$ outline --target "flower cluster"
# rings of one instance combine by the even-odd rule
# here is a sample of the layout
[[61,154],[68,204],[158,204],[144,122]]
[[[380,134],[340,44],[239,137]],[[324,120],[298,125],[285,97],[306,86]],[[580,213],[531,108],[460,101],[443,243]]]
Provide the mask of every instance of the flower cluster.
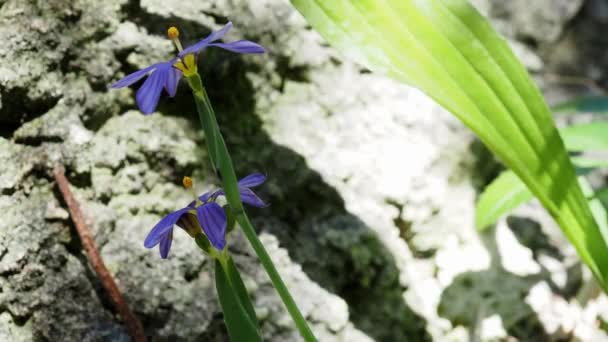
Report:
[[[225,248],[226,242],[227,217],[224,210],[216,201],[218,197],[224,195],[224,191],[221,189],[214,191],[205,193],[189,204],[185,207],[170,213],[161,219],[153,228],[145,239],[144,244],[145,248],[152,248],[159,244],[159,249],[161,258],[167,258],[172,243],[173,233],[173,227],[176,225],[182,228],[192,236],[194,236],[202,231],[208,239],[214,248],[220,251]],[[264,207],[267,205],[250,189],[262,184],[266,178],[262,173],[254,173],[238,181],[238,186],[240,197],[242,202],[256,207]],[[189,179],[185,179],[184,184],[187,188],[191,188],[192,184]]]
[[149,74],[149,76],[137,92],[136,97],[136,101],[140,110],[145,114],[151,114],[156,108],[162,91],[164,88],[170,97],[174,97],[176,93],[178,82],[183,75],[187,77],[196,73],[196,56],[207,47],[218,47],[230,51],[243,54],[258,54],[266,52],[263,47],[253,42],[246,40],[242,40],[226,43],[215,42],[221,38],[232,28],[232,23],[228,22],[222,29],[212,32],[209,36],[190,46],[183,49],[179,40],[179,31],[174,27],[169,28],[168,33],[169,38],[172,39],[179,52],[176,57],[164,62],[154,64],[126,76],[111,86],[113,88],[122,88],[133,84]]

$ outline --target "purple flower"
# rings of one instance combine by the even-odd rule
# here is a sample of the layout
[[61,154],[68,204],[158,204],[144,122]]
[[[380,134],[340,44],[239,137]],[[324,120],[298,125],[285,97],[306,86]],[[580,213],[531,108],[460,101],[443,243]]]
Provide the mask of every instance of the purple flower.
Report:
[[128,86],[138,81],[147,75],[149,76],[137,92],[136,99],[138,106],[144,114],[149,114],[155,111],[157,105],[163,88],[166,90],[170,97],[175,96],[179,79],[183,74],[172,66],[179,60],[175,58],[167,62],[157,63],[128,75],[111,86],[113,88],[120,88]]
[[250,41],[242,40],[226,43],[216,43],[217,40],[223,37],[232,26],[232,22],[228,22],[222,29],[212,32],[209,36],[193,45],[181,50],[181,44],[178,39],[179,31],[173,27],[169,29],[169,35],[180,51],[177,57],[165,62],[154,64],[126,76],[111,86],[113,88],[122,88],[133,84],[148,75],[147,79],[137,92],[136,97],[136,101],[141,111],[145,114],[150,114],[156,109],[163,87],[171,98],[175,96],[179,79],[184,75],[188,76],[197,72],[195,55],[209,46],[219,47],[233,52],[240,53],[257,54],[266,52],[263,47]]
[[199,197],[202,203],[196,207],[196,202],[191,202],[188,206],[168,214],[156,224],[145,239],[144,244],[145,248],[152,248],[159,244],[160,257],[164,259],[167,258],[172,242],[173,228],[176,224],[183,228],[191,234],[195,234],[200,227],[214,247],[219,250],[223,250],[226,244],[226,233],[227,219],[223,208],[215,202],[216,197],[209,192]]
[[190,46],[181,51],[178,56],[181,58],[188,54],[197,54],[209,46],[219,47],[233,52],[245,54],[260,54],[265,52],[263,47],[253,42],[246,40],[241,40],[228,43],[213,43],[222,38],[232,27],[232,22],[228,22],[224,27],[217,31],[212,32],[209,36]]
[[[227,216],[223,208],[215,202],[218,197],[225,194],[223,188],[212,192],[208,192],[198,197],[199,202],[191,202],[186,207],[170,213],[160,220],[153,228],[145,239],[144,244],[145,248],[152,248],[159,244],[159,249],[161,258],[166,259],[172,244],[173,230],[174,226],[178,225],[193,236],[198,233],[201,228],[213,247],[220,251],[224,249],[226,242]],[[243,203],[258,207],[263,207],[268,206],[250,189],[265,183],[266,177],[260,173],[253,173],[238,181],[238,185],[240,196]],[[192,188],[191,181],[185,184],[187,188]]]
[[[254,173],[245,177],[238,181],[238,187],[241,201],[246,204],[257,207],[262,208],[268,205],[256,195],[251,189],[252,188],[260,185],[265,182],[266,176],[260,173]],[[224,190],[220,189],[212,195],[215,196],[225,195]]]

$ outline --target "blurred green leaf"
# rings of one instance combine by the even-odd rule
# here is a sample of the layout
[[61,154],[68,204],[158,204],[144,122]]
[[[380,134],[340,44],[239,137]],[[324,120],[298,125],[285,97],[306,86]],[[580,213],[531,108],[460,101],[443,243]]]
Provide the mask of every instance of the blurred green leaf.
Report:
[[608,215],[606,209],[601,200],[598,196],[602,192],[595,193],[587,179],[583,177],[579,177],[579,182],[583,191],[584,195],[587,196],[591,210],[600,229],[601,234],[605,240],[608,240]]
[[485,188],[477,203],[476,212],[476,226],[478,230],[484,230],[495,222],[500,217],[510,212],[520,205],[532,199],[533,196],[524,183],[511,171],[507,170],[502,172],[496,179]]
[[608,187],[605,187],[600,189],[594,194],[594,198],[598,199],[602,203],[604,207],[608,208]]
[[584,155],[579,156],[572,156],[571,159],[574,165],[579,168],[593,168],[608,167],[608,158],[603,158]]
[[575,171],[553,121],[552,116],[540,92],[504,40],[492,28],[488,22],[466,0],[331,0],[291,0],[295,6],[315,29],[337,48],[372,70],[389,76],[420,89],[459,118],[510,168],[518,175],[556,220],[604,289],[608,289],[608,250],[576,179]]
[[573,99],[559,104],[552,107],[553,112],[572,113],[586,112],[601,113],[608,113],[608,96],[603,96],[599,95],[597,96],[586,96]]
[[589,151],[608,150],[608,122],[592,122],[589,123],[574,125],[563,128],[559,131],[569,152],[570,151]]
[[[533,196],[532,194],[524,184],[513,172],[508,170],[503,172],[484,189],[478,200],[476,208],[476,227],[480,230],[484,230],[492,224],[501,216],[507,214],[518,206],[530,200]],[[595,134],[607,130],[601,129],[587,128],[588,124],[583,125],[573,126],[560,130],[560,133],[565,142],[567,147],[586,147],[583,149],[591,149],[596,146],[601,145],[606,138],[600,134]],[[608,166],[608,159],[600,159],[587,156],[573,156],[570,160],[579,168],[594,168],[604,166]],[[587,135],[583,134],[587,131],[591,133]],[[601,141],[599,143],[593,139]]]
[[249,314],[242,304],[237,293],[232,287],[228,276],[224,270],[220,262],[216,259],[215,268],[215,277],[216,287],[224,318],[231,341],[262,341],[259,331],[251,320]]
[[[476,224],[478,229],[483,231],[487,228],[503,215],[507,214],[520,205],[529,201],[533,198],[532,194],[523,183],[512,171],[508,170],[503,172],[489,185],[484,190],[479,199],[476,210]],[[608,239],[608,215],[600,197],[608,197],[608,191],[600,191],[594,194],[593,189],[585,177],[577,177],[584,194],[587,198],[591,211],[599,226],[600,231],[604,239]]]
[[250,298],[245,286],[241,278],[238,270],[231,257],[228,256],[225,271],[229,279],[233,289],[237,295],[241,303],[249,316],[250,319],[257,329],[259,329],[259,327],[256,314]]

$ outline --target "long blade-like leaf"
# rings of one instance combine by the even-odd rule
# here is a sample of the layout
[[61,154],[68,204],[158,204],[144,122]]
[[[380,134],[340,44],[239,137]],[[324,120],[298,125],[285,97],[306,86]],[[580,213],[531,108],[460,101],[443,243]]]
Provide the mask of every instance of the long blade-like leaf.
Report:
[[243,306],[237,293],[232,287],[228,276],[222,266],[220,262],[216,260],[215,267],[215,279],[218,296],[222,309],[224,315],[224,319],[231,341],[262,341],[259,331],[251,320],[246,308]]
[[494,223],[497,219],[503,215],[508,213],[517,207],[533,198],[532,194],[525,185],[512,171],[508,170],[503,172],[491,183],[485,188],[478,201],[476,209],[476,223],[477,229],[482,230]]
[[[477,228],[483,230],[493,223],[501,216],[507,214],[518,206],[532,199],[533,195],[519,178],[512,171],[506,170],[488,186],[481,195],[477,206],[476,219]],[[584,194],[588,200],[589,206],[604,239],[608,239],[608,215],[600,199],[596,197],[591,186],[585,177],[579,176],[578,179]]]
[[561,133],[568,150],[573,151],[591,151],[608,150],[608,122],[590,122],[592,123],[581,124],[569,126],[562,129]]
[[259,327],[257,317],[249,295],[238,270],[234,262],[230,256],[228,256],[227,259],[225,272],[230,282],[232,288],[235,293],[238,297],[243,307],[249,316],[250,319],[258,331]]
[[506,43],[480,14],[466,0],[292,0],[293,3],[315,29],[321,33],[328,41],[371,69],[388,75],[422,90],[459,118],[477,134],[481,140],[515,172],[555,218],[582,258],[596,276],[604,288],[608,290],[608,250],[576,179],[576,175],[544,99]]
[[[493,223],[500,217],[508,213],[520,205],[531,199],[533,195],[525,185],[511,170],[503,172],[485,188],[479,198],[476,208],[476,226],[478,230],[483,230]],[[564,140],[567,149],[572,151],[608,149],[607,142],[605,136],[608,131],[608,126],[602,123],[598,126],[594,123],[567,127],[560,130],[560,134]],[[581,169],[608,166],[608,159],[595,158],[587,156],[575,156],[570,158],[575,166]],[[590,206],[596,220],[601,227],[602,222],[598,221],[596,211],[590,201]],[[582,186],[584,194],[588,196],[586,188]],[[587,184],[586,182],[580,184]]]

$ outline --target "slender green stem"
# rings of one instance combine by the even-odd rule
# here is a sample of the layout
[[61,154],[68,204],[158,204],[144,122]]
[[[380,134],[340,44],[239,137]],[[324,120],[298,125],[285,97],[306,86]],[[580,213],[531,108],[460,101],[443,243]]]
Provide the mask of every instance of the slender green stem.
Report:
[[235,214],[236,219],[253,248],[283,302],[302,336],[306,342],[316,341],[316,339],[275,267],[271,259],[256,233],[244,210],[240,197],[237,183],[237,179],[229,153],[221,133],[212,106],[198,74],[187,78],[192,89],[201,123],[206,136],[211,161],[215,169],[219,169],[222,179],[223,187],[228,203]]

